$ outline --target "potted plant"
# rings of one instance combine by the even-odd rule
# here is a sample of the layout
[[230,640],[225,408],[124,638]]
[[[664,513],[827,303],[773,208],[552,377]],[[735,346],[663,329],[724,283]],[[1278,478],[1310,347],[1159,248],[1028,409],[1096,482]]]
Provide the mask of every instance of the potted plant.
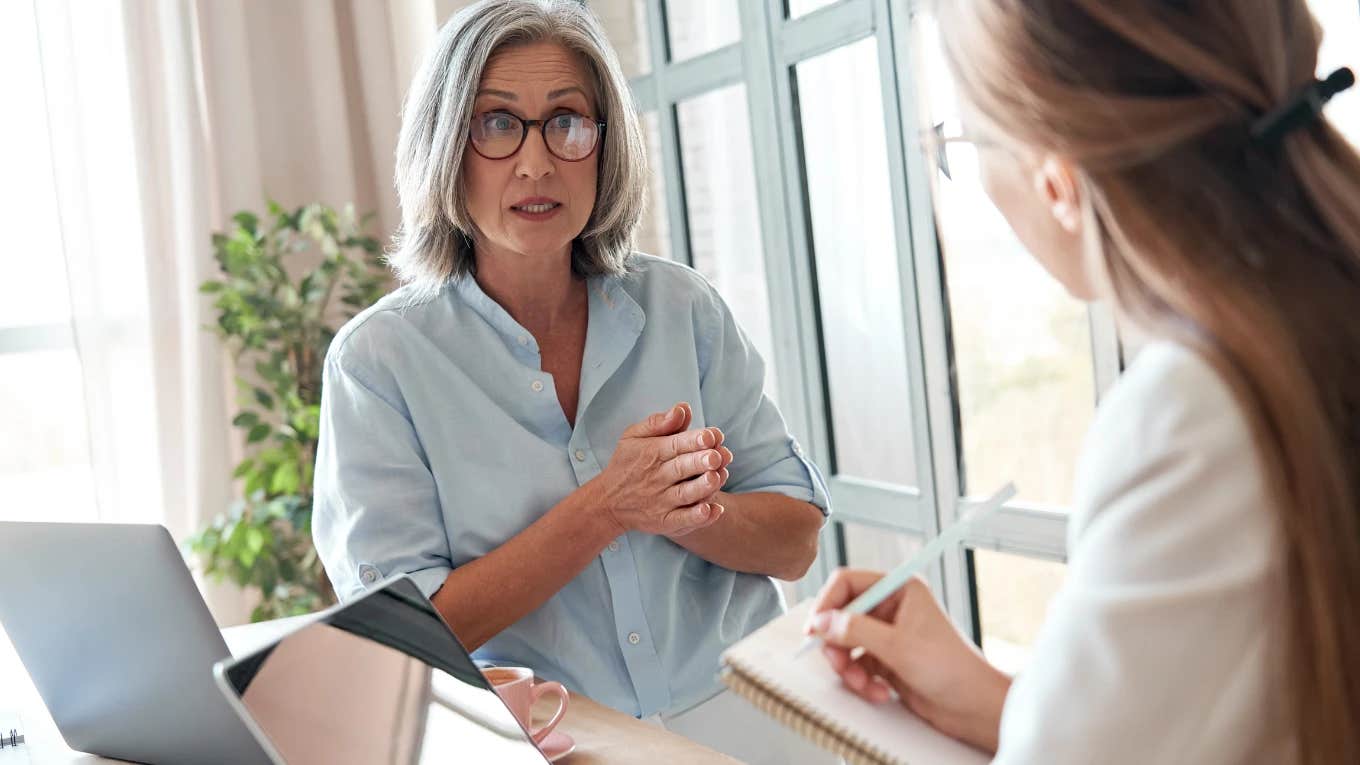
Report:
[[389,288],[378,240],[363,233],[372,215],[358,218],[351,205],[340,211],[316,203],[288,211],[270,201],[266,221],[250,211],[237,213],[232,231],[212,234],[212,246],[224,277],[202,283],[199,291],[215,296],[217,325],[206,327],[223,338],[234,356],[239,410],[232,422],[246,433],[247,453],[232,475],[242,481],[242,496],[186,544],[202,563],[204,573],[219,581],[226,576],[244,589],[258,589],[261,600],[252,614],[252,622],[311,612],[335,602],[335,596],[311,541],[313,471],[318,437],[323,362],[338,325],[380,298]]

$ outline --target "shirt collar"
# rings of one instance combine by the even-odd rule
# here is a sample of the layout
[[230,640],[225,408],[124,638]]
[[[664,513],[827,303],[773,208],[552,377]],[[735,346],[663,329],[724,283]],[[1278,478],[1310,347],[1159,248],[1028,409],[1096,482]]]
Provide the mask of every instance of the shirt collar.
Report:
[[[624,287],[623,282],[626,276],[591,276],[587,281],[590,333],[612,338],[621,335],[631,335],[633,340],[641,333],[646,321],[644,310]],[[512,348],[519,343],[520,337],[527,337],[527,347],[538,353],[537,340],[499,304],[485,293],[471,274],[466,274],[453,280],[452,293],[502,336]]]

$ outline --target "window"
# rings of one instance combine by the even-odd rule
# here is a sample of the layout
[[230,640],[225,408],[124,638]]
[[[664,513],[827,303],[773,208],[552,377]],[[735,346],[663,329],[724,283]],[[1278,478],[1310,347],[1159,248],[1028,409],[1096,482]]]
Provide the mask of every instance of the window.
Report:
[[641,252],[665,258],[671,258],[671,248],[667,201],[664,174],[659,118],[656,112],[646,112],[642,117],[643,136],[647,146],[650,176],[649,181],[650,194],[637,235],[636,247]]
[[[810,595],[833,564],[890,567],[1003,482],[1014,479],[1022,492],[995,523],[973,533],[966,553],[951,551],[928,574],[957,624],[977,635],[990,658],[1011,670],[1021,667],[1051,598],[1065,577],[1065,534],[1076,458],[1099,396],[1117,378],[1123,358],[1109,312],[1072,300],[1026,253],[982,192],[968,145],[950,145],[951,177],[936,177],[919,149],[918,130],[940,120],[957,127],[957,107],[927,3],[880,0],[653,0],[593,0],[593,8],[646,26],[612,33],[625,48],[640,40],[664,40],[668,51],[650,50],[651,64],[635,67],[631,84],[645,111],[658,179],[652,196],[665,210],[644,224],[643,240],[702,271],[718,286],[778,378],[778,402],[792,430],[829,479],[837,514],[824,537],[821,561],[795,594]],[[1344,63],[1360,72],[1360,10],[1354,0],[1309,0],[1326,33],[1319,68],[1326,73]],[[1360,142],[1360,89],[1335,98],[1327,114]]]
[[889,569],[919,551],[922,546],[921,538],[888,528],[872,526],[853,522],[840,522],[844,547],[844,562],[847,567],[880,570]]
[[[1360,78],[1360,11],[1355,0],[1308,0],[1308,6],[1323,29],[1323,39],[1319,50],[1318,75],[1325,76],[1341,66],[1347,66]],[[1353,87],[1334,98],[1327,106],[1327,116],[1354,145],[1360,148],[1360,88]]]
[[[691,257],[694,267],[712,281],[731,308],[736,319],[764,359],[772,358],[772,341],[764,264],[764,251],[760,233],[745,87],[738,85],[724,88],[681,102],[677,108]],[[767,365],[765,390],[774,398],[777,390],[774,368]]]
[[[935,210],[944,266],[957,371],[964,493],[986,494],[1010,479],[1017,481],[1021,499],[1060,510],[1068,501],[1077,455],[1095,405],[1094,363],[1087,308],[1064,291],[1025,250],[987,196],[979,178],[976,147],[966,143],[948,143],[946,155],[950,173],[933,172]],[[920,29],[924,125],[943,123],[952,135],[959,132],[958,108],[935,28],[927,22]]]
[[715,50],[738,41],[741,35],[739,4],[730,0],[665,0],[665,24],[669,39],[670,59],[676,61],[687,59]]
[[1047,605],[1064,581],[1067,566],[1053,561],[980,549],[976,549],[971,556],[974,574],[983,651],[993,664],[1010,673],[1017,673],[1024,668],[1046,614]]
[[[1119,352],[1111,325],[1100,335],[1092,331],[1107,319],[1066,294],[1024,249],[984,191],[978,171],[977,148],[970,143],[950,143],[944,148],[948,174],[927,166],[940,259],[955,384],[953,394],[957,415],[957,478],[959,494],[985,496],[1012,479],[1021,490],[1011,517],[1026,537],[1037,536],[1052,552],[1063,552],[1061,515],[1067,511],[1079,450],[1094,413],[1098,388],[1098,352],[1116,368]],[[975,631],[989,660],[1012,673],[1022,668],[1048,605],[1066,570],[1061,563],[978,548],[960,562],[967,570]],[[913,68],[918,74],[918,131],[942,122],[947,134],[960,133],[958,104],[933,20],[924,14],[915,20]],[[992,541],[1004,547],[1014,540],[1004,538]]]
[[649,73],[652,67],[652,54],[646,22],[646,0],[627,0],[620,2],[597,2],[589,4],[601,21],[618,56],[625,75],[631,78]]
[[911,425],[910,397],[898,267],[876,40],[870,37],[796,64],[808,202],[810,213],[837,473],[906,486],[917,484]]
[[838,0],[787,0],[787,13],[790,18],[794,18],[805,15],[819,9],[832,4]]
[[9,116],[0,122],[0,166],[5,167],[5,182],[0,185],[0,208],[8,217],[7,246],[0,251],[0,345],[0,520],[67,521],[96,519],[95,496],[81,368],[70,325],[71,307],[57,216],[57,203],[35,11],[32,3],[0,3],[0,68],[7,72]]

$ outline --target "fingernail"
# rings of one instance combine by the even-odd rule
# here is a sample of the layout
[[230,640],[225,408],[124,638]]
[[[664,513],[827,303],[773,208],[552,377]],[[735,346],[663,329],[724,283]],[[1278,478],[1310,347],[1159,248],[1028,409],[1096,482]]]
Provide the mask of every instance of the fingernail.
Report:
[[815,615],[810,621],[808,626],[811,632],[816,633],[821,633],[825,632],[829,625],[832,617],[832,612],[822,612]]
[[711,453],[705,456],[704,461],[705,465],[710,468],[717,468],[719,465],[719,458]]
[[700,446],[707,447],[711,445],[711,434],[706,431],[700,434],[699,440]]

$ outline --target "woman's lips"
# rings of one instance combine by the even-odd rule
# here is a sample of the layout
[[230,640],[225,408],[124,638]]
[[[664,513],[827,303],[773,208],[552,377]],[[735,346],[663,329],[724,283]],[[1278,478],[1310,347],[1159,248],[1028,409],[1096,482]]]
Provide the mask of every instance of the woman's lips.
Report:
[[550,201],[534,201],[511,206],[511,211],[520,217],[535,221],[547,220],[557,214],[562,207],[561,203]]

